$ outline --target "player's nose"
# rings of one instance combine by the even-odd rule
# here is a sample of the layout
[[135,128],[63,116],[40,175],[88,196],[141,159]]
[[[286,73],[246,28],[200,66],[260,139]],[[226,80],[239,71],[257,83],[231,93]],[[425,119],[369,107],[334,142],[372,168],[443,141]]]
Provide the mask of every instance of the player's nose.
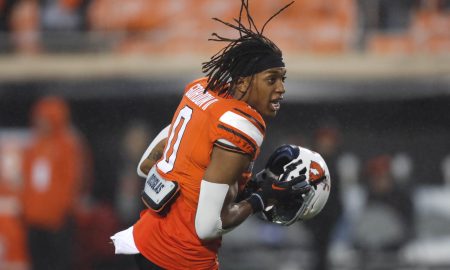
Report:
[[286,91],[285,86],[283,82],[282,81],[279,85],[278,83],[277,89],[276,87],[275,92],[281,94],[281,95],[285,93]]

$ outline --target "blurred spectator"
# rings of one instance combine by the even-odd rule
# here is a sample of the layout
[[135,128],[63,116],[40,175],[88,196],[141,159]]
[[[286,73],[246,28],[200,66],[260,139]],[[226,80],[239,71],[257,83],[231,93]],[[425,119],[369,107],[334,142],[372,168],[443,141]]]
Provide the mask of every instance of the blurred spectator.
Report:
[[169,19],[170,6],[168,5],[166,0],[154,0],[150,1],[146,0],[130,0],[126,1],[116,0],[93,0],[88,9],[88,20],[90,29],[94,30],[123,32],[148,31],[160,26]]
[[[418,6],[419,0],[359,0],[359,14],[362,32],[361,33],[361,40],[363,47],[368,42],[370,47],[373,40],[371,40],[374,33],[384,32],[389,34],[396,33],[403,33],[409,28],[411,19],[412,10]],[[394,41],[397,43],[409,43],[402,40],[403,41]]]
[[[43,48],[47,48],[54,51],[60,49],[58,45],[63,44],[63,47],[69,47],[77,46],[70,42],[70,38],[73,37],[74,32],[87,29],[86,24],[86,13],[90,0],[21,0],[17,1],[5,0],[0,0],[0,30],[11,32],[13,45],[16,52],[27,54],[34,54],[42,52]],[[63,32],[67,32],[71,35],[59,36],[54,35],[55,31]]]
[[363,22],[366,30],[371,30],[394,31],[405,30],[409,25],[411,11],[418,6],[420,0],[360,0],[360,4]]
[[9,25],[9,20],[13,6],[15,1],[13,0],[0,0],[0,32],[7,32],[10,30]]
[[404,153],[397,153],[396,155],[392,156],[391,163],[391,172],[393,177],[397,183],[397,185],[401,188],[407,188],[407,187],[410,183],[411,179],[411,175],[413,167],[413,163],[411,158],[408,154]]
[[38,270],[43,269],[72,269],[73,262],[72,253],[74,230],[74,222],[73,217],[75,204],[78,199],[82,173],[82,150],[79,138],[71,128],[69,107],[63,99],[55,97],[45,97],[37,102],[32,111],[31,117],[33,129],[33,136],[31,144],[25,153],[23,170],[24,184],[22,197],[24,221],[28,231],[28,242],[32,265],[32,269]]
[[[113,188],[116,192],[115,194],[109,194],[103,186],[105,194],[96,196],[95,200],[90,200],[84,204],[85,207],[77,212],[77,232],[76,237],[77,241],[76,246],[75,255],[77,259],[74,263],[74,269],[92,270],[97,269],[108,269],[135,270],[135,265],[133,259],[128,256],[114,256],[113,247],[108,240],[110,235],[114,234],[120,227],[129,225],[132,221],[138,217],[141,207],[140,194],[144,181],[137,176],[136,171],[136,167],[142,154],[142,150],[147,146],[147,137],[151,137],[149,127],[142,122],[135,121],[131,123],[124,131],[121,140],[117,140],[118,153],[120,157],[121,165],[117,170],[113,170],[118,179],[117,187]],[[111,185],[114,183],[109,181],[107,185]]]
[[440,10],[443,11],[450,8],[450,2],[447,0],[419,0],[416,2],[420,2],[420,5],[422,9],[434,10],[436,11]]
[[355,244],[362,252],[362,262],[365,264],[370,263],[366,260],[369,258],[373,259],[378,258],[374,255],[381,255],[391,252],[396,252],[412,237],[414,220],[413,213],[413,205],[411,195],[407,189],[399,187],[392,175],[391,170],[391,157],[388,155],[378,155],[369,160],[366,165],[367,189],[367,198],[364,209],[356,224],[355,239]]
[[17,190],[10,187],[10,186],[5,180],[0,178],[0,269],[7,269],[24,270],[28,269],[28,255],[26,251],[25,231],[22,223],[19,217],[20,209],[20,204]]
[[420,8],[416,10],[413,14],[411,28],[411,34],[414,38],[417,48],[422,51],[428,53],[443,53],[448,54],[450,51],[450,14],[448,11],[450,1],[430,0],[423,0],[421,3]]
[[450,187],[450,155],[448,155],[442,160],[441,164],[441,168],[444,182],[445,186]]
[[337,171],[337,160],[341,150],[341,135],[339,129],[333,126],[324,125],[318,128],[314,134],[312,151],[313,150],[320,153],[325,160],[329,169],[332,181],[332,191],[327,203],[322,211],[314,218],[304,223],[311,232],[313,237],[313,247],[315,255],[313,269],[318,270],[322,270],[329,269],[328,264],[328,253],[334,230],[339,219],[341,217],[343,208],[341,199],[340,188],[340,180]]
[[86,11],[88,6],[89,0],[41,0],[41,26],[42,30],[47,31],[75,31],[82,30],[86,28]]
[[367,41],[367,49],[378,54],[389,54],[400,55],[418,53],[447,54],[450,50],[450,15],[445,11],[446,7],[445,2],[450,3],[449,1],[433,0],[422,0],[409,3],[408,13],[401,16],[391,15],[397,19],[405,20],[405,27],[397,28],[391,25],[383,28],[365,25],[369,27],[364,31],[370,35]]
[[[218,17],[232,21],[231,12],[239,2],[214,0],[64,0],[0,0],[0,31],[13,31],[12,39],[18,51],[22,53],[39,53],[43,47],[50,51],[95,50],[100,43],[102,48],[121,53],[180,53],[191,51],[202,53],[206,50],[214,51],[219,48],[212,44],[205,46],[197,41],[209,38],[207,33],[224,31],[222,25],[209,18]],[[441,24],[445,29],[447,18],[443,11],[449,8],[450,2],[446,0],[299,0],[282,16],[276,19],[265,31],[279,41],[285,49],[298,53],[340,54],[350,52],[355,48],[357,34],[360,38],[359,45],[369,51],[410,54],[420,50],[435,53],[448,52],[449,40],[443,33],[438,33],[433,25]],[[278,8],[276,1],[258,0],[257,4],[250,2],[250,8],[254,11],[257,24]],[[82,30],[91,30],[95,35],[74,35],[73,32]],[[8,41],[2,41],[0,45],[4,47],[9,45]],[[54,35],[57,30],[59,35]],[[426,29],[422,30],[424,24]]]
[[[90,30],[95,31],[101,31],[107,35],[118,34],[120,37],[112,47],[119,52],[152,52],[156,48],[163,46],[169,46],[166,37],[170,33],[163,29],[172,18],[178,18],[175,12],[181,9],[171,4],[174,1],[160,0],[146,1],[148,0],[130,0],[126,1],[116,0],[93,0],[89,6],[87,12],[87,19]],[[175,1],[181,5],[186,1]]]
[[130,227],[138,217],[143,205],[140,199],[140,195],[145,181],[137,175],[136,168],[143,153],[141,149],[146,149],[150,138],[152,138],[152,133],[150,128],[143,122],[133,122],[125,131],[121,143],[121,152],[122,165],[119,171],[118,187],[116,197],[116,209],[123,227]]
[[[366,200],[366,195],[364,187],[360,182],[360,160],[358,156],[353,153],[347,152],[341,154],[337,162],[336,169],[337,167],[337,174],[340,180],[340,188],[341,192],[340,196],[343,204],[343,212],[337,227],[336,232],[335,247],[347,250],[351,250],[353,247],[352,238],[354,230],[355,221],[360,215]],[[336,254],[332,254],[333,259],[342,260],[342,258],[336,258]]]
[[15,131],[7,135],[0,132],[0,269],[15,270],[25,270],[29,269],[28,260],[28,256],[26,248],[25,231],[20,215],[21,211],[20,197],[21,179],[20,175],[21,167],[21,161],[23,149],[26,139]]
[[[357,14],[356,11],[356,0],[337,0],[333,1],[321,0],[309,1],[311,0],[301,0],[295,2],[291,9],[286,11],[286,15],[276,19],[268,30],[270,34],[281,38],[282,42],[282,47],[288,48],[289,50],[325,54],[334,54],[347,52],[353,44],[356,31]],[[265,1],[267,2],[274,3],[274,1]]]
[[40,52],[40,23],[39,4],[37,0],[22,0],[15,3],[10,16],[10,28],[13,34],[12,39],[17,52],[29,54],[34,54]]

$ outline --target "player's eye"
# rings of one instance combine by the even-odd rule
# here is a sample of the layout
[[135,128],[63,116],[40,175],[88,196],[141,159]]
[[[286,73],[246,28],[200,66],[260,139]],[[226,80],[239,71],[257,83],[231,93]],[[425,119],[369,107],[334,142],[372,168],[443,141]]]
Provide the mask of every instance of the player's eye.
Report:
[[285,82],[286,78],[286,76],[282,76],[282,79],[281,77],[283,84]]

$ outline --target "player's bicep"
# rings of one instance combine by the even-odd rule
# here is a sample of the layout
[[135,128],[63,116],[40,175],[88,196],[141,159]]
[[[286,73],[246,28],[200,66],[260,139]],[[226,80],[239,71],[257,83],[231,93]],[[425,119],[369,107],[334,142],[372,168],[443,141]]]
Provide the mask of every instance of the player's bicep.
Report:
[[248,167],[251,161],[251,156],[231,151],[229,151],[219,147],[214,147],[211,156],[210,162],[205,172],[204,179],[210,182],[217,183],[227,184],[232,185],[240,178],[242,174]]

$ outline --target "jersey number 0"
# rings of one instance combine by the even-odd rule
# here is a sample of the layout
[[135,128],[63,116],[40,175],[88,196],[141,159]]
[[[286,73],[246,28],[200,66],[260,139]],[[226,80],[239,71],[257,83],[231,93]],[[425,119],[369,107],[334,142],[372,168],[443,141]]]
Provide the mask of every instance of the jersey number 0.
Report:
[[159,169],[165,173],[167,173],[173,170],[179,146],[187,125],[191,118],[193,110],[190,107],[186,106],[180,110],[174,124],[173,124],[165,150],[163,154],[163,160],[159,161],[157,165]]

